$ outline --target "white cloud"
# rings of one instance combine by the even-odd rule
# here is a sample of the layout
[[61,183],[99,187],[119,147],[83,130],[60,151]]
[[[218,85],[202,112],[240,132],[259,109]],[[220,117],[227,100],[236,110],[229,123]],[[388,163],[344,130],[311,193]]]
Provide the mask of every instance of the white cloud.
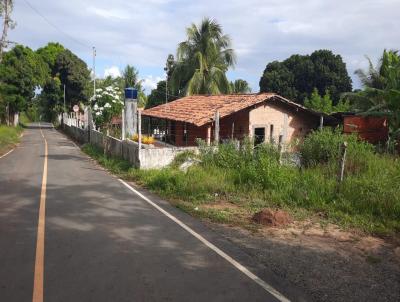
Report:
[[121,76],[121,72],[118,66],[112,66],[108,68],[105,68],[104,74],[104,78],[105,77],[111,76],[112,78],[116,78]]
[[105,9],[94,7],[88,7],[87,9],[89,12],[94,14],[100,17],[108,19],[127,19],[130,17],[129,16],[128,12],[123,10],[111,8],[112,9]]
[[165,80],[165,78],[160,78],[162,77],[149,75],[142,79],[142,85],[146,92],[146,93],[150,93],[153,88],[154,90],[157,86],[157,83],[160,81]]
[[400,8],[400,0],[305,0],[301,1],[285,0],[220,0],[216,6],[214,0],[193,1],[177,0],[137,0],[133,1],[119,0],[96,0],[96,5],[89,6],[87,1],[76,0],[62,1],[41,0],[31,2],[44,16],[74,38],[73,40],[48,24],[22,1],[15,1],[13,16],[18,26],[10,32],[10,39],[37,48],[51,41],[59,41],[78,55],[91,65],[91,46],[95,45],[98,52],[98,60],[104,60],[103,66],[134,64],[142,74],[153,74],[153,80],[145,78],[148,88],[154,87],[157,76],[162,77],[164,64],[169,53],[175,53],[177,44],[185,38],[185,28],[194,22],[198,24],[205,15],[214,18],[223,26],[223,31],[231,36],[234,48],[237,52],[237,66],[231,75],[249,80],[254,92],[258,90],[258,81],[267,63],[276,60],[282,60],[295,53],[305,54],[321,48],[330,49],[344,58],[350,74],[354,77],[354,70],[365,65],[364,55],[369,55],[374,62],[385,48],[399,48],[400,34],[400,19],[398,15]]

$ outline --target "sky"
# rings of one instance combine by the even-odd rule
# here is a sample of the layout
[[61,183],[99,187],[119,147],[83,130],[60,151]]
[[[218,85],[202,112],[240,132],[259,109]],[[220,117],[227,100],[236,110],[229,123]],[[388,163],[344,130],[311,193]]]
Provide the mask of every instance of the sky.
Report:
[[329,49],[343,57],[355,88],[360,88],[360,82],[354,74],[355,69],[367,67],[366,54],[376,63],[384,49],[400,49],[400,0],[247,0],[203,0],[199,1],[171,0],[71,0],[65,1],[43,0],[15,0],[12,17],[18,23],[10,33],[8,39],[36,49],[50,42],[59,42],[79,56],[91,67],[93,63],[92,54],[92,46],[96,46],[96,76],[101,77],[109,75],[118,76],[127,64],[133,65],[138,69],[147,93],[156,86],[157,82],[165,78],[164,67],[168,54],[175,54],[178,43],[185,40],[185,29],[193,23],[199,24],[204,17],[213,18],[222,25],[224,33],[229,35],[237,55],[237,65],[227,73],[230,80],[241,78],[249,82],[253,92],[259,92],[259,80],[267,64],[275,60],[283,60],[293,54],[309,54],[318,49]]

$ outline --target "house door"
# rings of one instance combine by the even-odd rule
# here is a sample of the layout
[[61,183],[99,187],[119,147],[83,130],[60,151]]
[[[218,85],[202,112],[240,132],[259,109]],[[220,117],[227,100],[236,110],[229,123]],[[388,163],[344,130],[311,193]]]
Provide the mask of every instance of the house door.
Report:
[[260,144],[264,142],[265,140],[265,129],[264,127],[262,128],[254,128],[254,144],[255,146]]

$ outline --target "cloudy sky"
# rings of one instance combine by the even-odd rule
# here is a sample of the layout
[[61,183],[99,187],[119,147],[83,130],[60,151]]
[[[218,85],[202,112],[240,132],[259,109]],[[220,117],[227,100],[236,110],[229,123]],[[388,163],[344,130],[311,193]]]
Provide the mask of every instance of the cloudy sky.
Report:
[[96,46],[97,52],[96,74],[101,77],[108,75],[118,75],[126,64],[132,64],[138,68],[148,93],[164,75],[163,69],[168,53],[175,53],[177,44],[185,39],[185,28],[194,22],[199,23],[204,16],[215,18],[223,27],[225,33],[231,37],[238,59],[236,68],[228,73],[230,79],[243,78],[249,82],[254,92],[259,90],[258,81],[267,63],[276,60],[282,60],[295,53],[306,54],[318,49],[330,49],[335,53],[342,55],[356,87],[360,84],[353,74],[355,69],[366,66],[365,54],[376,61],[384,48],[400,49],[400,0],[218,0],[187,1],[183,0],[71,0],[65,1],[43,0],[15,0],[13,16],[18,25],[10,33],[9,39],[36,49],[50,41],[60,42],[92,66],[92,46]]

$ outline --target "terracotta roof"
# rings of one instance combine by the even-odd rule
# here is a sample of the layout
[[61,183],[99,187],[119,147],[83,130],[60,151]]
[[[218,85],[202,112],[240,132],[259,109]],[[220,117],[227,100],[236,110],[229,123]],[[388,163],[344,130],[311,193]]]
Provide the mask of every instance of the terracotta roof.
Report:
[[143,116],[154,117],[190,123],[199,126],[205,125],[213,120],[216,111],[219,110],[220,118],[224,117],[249,107],[273,98],[277,99],[292,106],[311,112],[313,114],[319,114],[291,101],[288,100],[273,93],[260,93],[256,94],[242,94],[220,95],[196,95],[184,97],[171,102],[141,111]]

